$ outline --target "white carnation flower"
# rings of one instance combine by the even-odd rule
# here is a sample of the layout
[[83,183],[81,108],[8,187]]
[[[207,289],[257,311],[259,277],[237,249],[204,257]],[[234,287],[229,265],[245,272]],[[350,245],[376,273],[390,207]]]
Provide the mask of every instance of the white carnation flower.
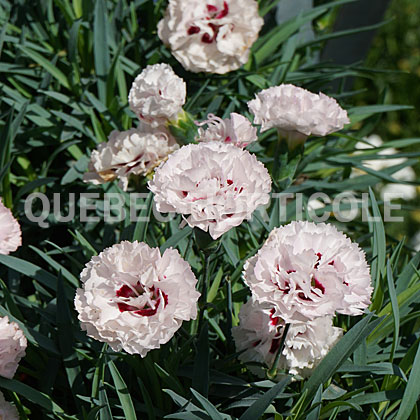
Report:
[[275,309],[275,316],[279,316],[289,323],[303,322],[322,316],[332,316],[336,312],[349,315],[359,315],[369,306],[372,289],[369,268],[363,251],[345,235],[330,224],[305,222],[292,222],[286,226],[275,229],[271,232],[266,242],[257,254],[244,264],[244,281],[251,289],[254,299],[262,304]]
[[17,410],[15,406],[6,401],[2,392],[0,390],[0,420],[19,420],[19,415]]
[[268,203],[271,186],[271,179],[266,168],[254,155],[233,145],[216,142],[211,143],[191,144],[183,147],[171,155],[166,162],[156,169],[153,180],[149,182],[149,189],[154,193],[158,211],[163,212],[175,212],[184,215],[188,224],[192,227],[197,227],[208,232],[214,240],[233,227],[240,225],[244,219],[250,219],[253,212],[257,207]]
[[181,111],[186,99],[186,85],[183,79],[176,75],[169,64],[160,63],[162,64],[148,65],[135,79],[130,90],[128,99],[131,110],[137,115],[139,119],[155,127],[166,124],[167,121],[176,117]]
[[249,50],[258,37],[259,32],[264,22],[258,13],[258,5],[256,0],[170,0],[164,18],[158,23],[158,34],[163,43],[171,49],[172,53],[185,69],[194,72],[205,72],[223,74],[237,69],[248,61]]
[[109,344],[114,351],[124,350],[131,354],[140,354],[143,358],[149,350],[158,348],[169,341],[184,321],[197,318],[197,301],[200,295],[195,289],[197,281],[188,263],[182,259],[177,250],[169,248],[161,255],[158,248],[151,248],[145,243],[123,241],[106,249],[97,256],[94,256],[81,273],[82,289],[77,289],[75,303],[82,329],[86,331],[88,336]]
[[13,217],[11,210],[4,205],[0,197],[0,254],[8,254],[15,251],[22,243],[21,233],[21,229],[19,224],[17,220]]
[[2,376],[10,379],[14,376],[21,358],[25,357],[25,352],[27,345],[27,340],[23,332],[15,322],[9,322],[8,316],[0,318],[0,376]]
[[245,117],[236,113],[231,113],[229,118],[223,119],[218,117],[213,114],[208,114],[208,120],[201,122],[196,122],[197,126],[209,125],[206,130],[199,128],[197,139],[200,142],[211,142],[215,141],[233,144],[238,147],[244,148],[249,144],[257,140],[257,132],[256,128],[252,126],[249,120]]
[[171,153],[179,147],[171,140],[165,129],[158,128],[154,131],[148,130],[146,126],[141,126],[141,129],[131,129],[127,131],[120,132],[115,130],[111,132],[108,142],[101,143],[96,150],[92,151],[91,158],[88,169],[89,171],[84,176],[82,180],[96,184],[102,184],[118,178],[122,189],[127,190],[130,175],[140,175],[144,176],[151,172]]
[[262,125],[261,130],[263,132],[273,127],[277,128],[280,134],[288,139],[289,144],[303,142],[309,135],[322,136],[329,134],[342,129],[344,125],[350,122],[347,116],[347,112],[340,107],[334,98],[329,97],[322,93],[316,94],[310,92],[302,88],[289,84],[285,84],[279,86],[271,87],[262,91],[257,94],[255,99],[251,100],[248,104],[249,109],[255,116],[254,123]]
[[[313,370],[326,355],[342,335],[342,330],[333,326],[331,317],[323,316],[307,322],[292,324],[288,330],[283,350],[276,369],[284,370],[293,375],[299,375],[303,377],[309,376]],[[274,316],[274,310],[264,309],[256,302],[251,299],[242,306],[239,315],[239,326],[233,328],[232,331],[237,351],[242,352],[238,358],[246,363],[251,362],[258,362],[270,369],[274,363],[281,341],[285,324],[281,318]],[[251,371],[261,377],[265,376],[262,368],[254,365],[249,367]],[[279,373],[279,378],[283,374]]]

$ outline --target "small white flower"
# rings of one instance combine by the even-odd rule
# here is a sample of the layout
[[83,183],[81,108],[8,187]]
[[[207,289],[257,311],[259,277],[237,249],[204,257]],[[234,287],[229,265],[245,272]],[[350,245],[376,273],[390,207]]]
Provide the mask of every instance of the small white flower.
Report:
[[253,212],[257,207],[268,203],[271,186],[271,179],[266,168],[255,156],[246,151],[232,145],[217,142],[186,145],[171,155],[166,162],[156,169],[153,180],[149,182],[149,189],[154,193],[158,211],[163,212],[174,212],[184,215],[188,224],[192,227],[197,227],[208,232],[214,240],[233,227],[240,225],[244,219],[250,219]]
[[197,139],[200,142],[210,142],[217,141],[235,145],[235,146],[243,148],[249,144],[257,140],[257,132],[256,128],[252,126],[249,120],[245,117],[236,113],[231,113],[230,118],[222,119],[212,114],[208,114],[208,120],[201,122],[196,122],[197,126],[209,125],[206,130],[199,128]]
[[183,79],[176,75],[170,66],[162,63],[148,66],[137,76],[133,83],[129,93],[129,104],[131,109],[137,116],[141,120],[155,127],[166,124],[167,121],[176,117],[181,111],[186,99],[186,85]]
[[158,24],[158,34],[163,43],[171,49],[172,53],[185,69],[194,72],[206,72],[223,74],[237,69],[248,61],[249,49],[258,37],[259,32],[264,22],[258,13],[258,3],[254,0],[169,0],[169,4],[164,17]]
[[0,254],[8,254],[15,251],[22,243],[21,233],[21,229],[19,224],[17,220],[13,217],[11,210],[4,205],[0,197]]
[[[287,334],[282,354],[277,365],[277,369],[284,370],[288,373],[305,377],[309,376],[313,370],[326,355],[342,335],[342,330],[333,326],[331,318],[324,316],[308,322],[292,324]],[[264,309],[257,302],[250,300],[242,306],[239,315],[239,326],[233,328],[232,331],[237,351],[242,352],[238,358],[246,363],[251,362],[258,362],[270,369],[273,364],[281,342],[285,324],[281,318],[274,316],[274,310]],[[261,377],[265,376],[264,371],[261,367],[251,365],[249,370]],[[282,373],[280,371],[277,378],[281,377]]]
[[255,116],[254,123],[261,125],[262,132],[274,127],[277,128],[280,134],[288,139],[289,144],[303,142],[309,135],[322,136],[329,134],[342,129],[344,125],[350,122],[347,116],[347,112],[340,107],[334,98],[329,97],[322,93],[316,94],[310,92],[302,88],[289,84],[285,84],[279,86],[271,87],[262,91],[257,94],[255,99],[251,100],[248,104],[249,109]]
[[109,344],[114,351],[123,350],[131,354],[140,354],[143,358],[150,350],[158,348],[169,341],[184,321],[197,318],[197,301],[200,295],[195,289],[197,281],[188,263],[184,261],[176,250],[169,248],[161,255],[158,248],[151,248],[145,243],[123,241],[106,249],[97,256],[94,256],[81,273],[82,289],[77,289],[75,303],[82,329],[86,331],[88,336]]
[[345,235],[330,224],[305,222],[293,222],[283,227],[274,229],[270,234],[266,242],[257,254],[244,264],[244,281],[251,289],[253,298],[263,305],[275,308],[275,316],[281,317],[288,323],[304,322],[322,316],[333,316],[336,312],[349,315],[359,315],[369,306],[372,289],[369,268],[363,251]]
[[10,322],[7,316],[0,319],[0,376],[12,379],[18,367],[19,362],[25,355],[25,350],[27,346],[27,340],[23,332],[15,322]]
[[17,410],[15,406],[6,401],[2,392],[0,390],[0,420],[19,420],[19,415]]
[[170,145],[169,142],[174,143],[167,134],[166,129],[157,128],[152,131],[143,125],[140,129],[133,129],[121,132],[115,130],[111,132],[108,142],[99,144],[97,150],[92,151],[90,163],[88,169],[90,171],[85,174],[83,180],[89,182],[96,184],[102,184],[118,178],[122,189],[127,190],[130,175],[140,175],[144,176],[151,172],[171,153],[178,148],[177,144]]

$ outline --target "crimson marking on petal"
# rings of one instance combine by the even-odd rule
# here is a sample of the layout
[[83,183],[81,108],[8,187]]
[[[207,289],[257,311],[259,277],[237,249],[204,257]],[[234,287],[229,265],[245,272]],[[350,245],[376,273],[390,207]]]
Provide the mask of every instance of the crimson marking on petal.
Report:
[[275,310],[273,307],[270,311],[270,324],[274,326],[278,325],[279,321],[279,317],[276,317],[274,316]]
[[160,299],[157,300],[154,310],[153,308],[149,308],[135,311],[134,313],[138,315],[145,316],[152,316],[156,314],[160,301]]
[[135,297],[136,295],[134,291],[129,287],[127,285],[123,285],[116,293],[116,296],[119,297],[129,298],[130,297]]
[[193,25],[189,27],[187,31],[188,35],[192,35],[200,32],[200,28],[197,26]]
[[229,143],[233,141],[232,140],[230,136],[227,136],[225,139],[225,143]]
[[286,273],[289,274],[296,272],[296,270],[290,269],[292,270],[287,270]]
[[232,185],[233,184],[233,180],[229,179],[228,178],[227,183],[228,185]]
[[269,352],[273,354],[275,354],[279,348],[280,346],[280,338],[275,338],[277,339],[273,339],[271,345]]
[[182,191],[182,193],[184,197],[184,198],[188,196],[188,192],[186,191]]
[[209,13],[217,12],[217,10],[218,10],[216,6],[212,5],[207,5],[207,9]]
[[316,270],[319,266],[319,262],[322,256],[322,254],[318,252],[317,255],[316,253],[318,259],[317,262],[314,266],[314,267]]
[[253,343],[252,344],[253,347],[255,347],[261,343],[261,340],[259,340]]
[[203,43],[207,43],[209,44],[213,42],[214,41],[214,37],[211,37],[208,33],[204,33],[201,39],[201,40]]
[[224,1],[224,7],[222,11],[216,16],[216,19],[220,19],[224,17],[229,13],[229,9],[228,5],[226,1]]
[[321,293],[324,294],[325,292],[325,287],[315,278],[313,278],[311,284],[312,287],[315,287],[321,290]]
[[136,311],[137,309],[136,307],[123,303],[118,303],[118,307],[120,311],[121,312],[132,311]]
[[334,266],[334,260],[333,260],[329,262],[328,265],[330,265]]

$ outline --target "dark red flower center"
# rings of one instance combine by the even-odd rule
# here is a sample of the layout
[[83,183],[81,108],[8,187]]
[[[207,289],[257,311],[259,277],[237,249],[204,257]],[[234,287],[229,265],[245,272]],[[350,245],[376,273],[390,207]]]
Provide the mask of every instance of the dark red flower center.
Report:
[[[229,6],[225,0],[223,3],[223,8],[219,9],[217,6],[210,4],[206,5],[208,16],[204,19],[208,20],[221,19],[225,17],[229,12]],[[213,43],[216,39],[219,31],[220,25],[213,23],[207,23],[211,31],[210,32],[206,32],[201,36],[201,41],[208,44]],[[201,31],[200,27],[193,24],[187,28],[187,35],[193,35],[198,33]]]
[[[163,296],[165,307],[168,303],[168,296],[158,288],[153,287],[147,290],[138,281],[136,285],[132,288],[126,285],[124,285],[116,291],[116,297],[121,298],[117,304],[120,312],[130,311],[137,315],[144,316],[151,316],[155,315],[161,302],[161,296]],[[150,293],[150,300],[141,307],[135,305],[134,299],[144,294],[145,293]],[[130,299],[133,301],[130,304]],[[120,300],[126,300],[123,302]]]

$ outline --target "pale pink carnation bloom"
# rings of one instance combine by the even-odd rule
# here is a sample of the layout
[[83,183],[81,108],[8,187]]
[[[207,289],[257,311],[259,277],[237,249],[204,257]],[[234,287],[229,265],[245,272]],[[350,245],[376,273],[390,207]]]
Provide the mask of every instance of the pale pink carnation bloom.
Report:
[[245,263],[243,275],[245,283],[250,287],[254,299],[267,307],[275,309],[275,316],[279,316],[289,323],[303,322],[322,316],[331,316],[337,313],[352,315],[359,315],[369,306],[372,289],[369,268],[363,251],[345,235],[330,224],[305,222],[293,222],[283,227],[274,229],[259,252]]
[[132,175],[138,175],[145,176],[151,172],[171,153],[179,147],[169,136],[165,128],[159,128],[152,130],[143,124],[140,128],[121,132],[115,130],[111,132],[108,142],[101,143],[96,150],[92,151],[90,162],[88,168],[88,172],[84,174],[83,181],[95,184],[102,184],[118,178],[120,187],[124,190],[128,188],[129,177]]
[[5,400],[3,393],[0,390],[0,420],[19,420],[19,415],[17,410],[15,406]]
[[123,241],[106,249],[97,256],[94,256],[81,273],[82,288],[76,290],[75,305],[82,328],[92,338],[109,344],[114,351],[123,350],[131,354],[139,354],[143,358],[150,350],[158,348],[169,341],[184,321],[195,319],[197,314],[197,301],[200,295],[195,289],[197,281],[188,263],[182,259],[177,250],[170,248],[161,255],[159,248],[151,248],[145,243]]
[[[290,374],[308,378],[312,371],[326,355],[342,335],[342,330],[333,326],[331,317],[323,316],[307,322],[292,324],[287,334],[281,357],[276,368]],[[251,362],[262,363],[268,370],[272,367],[280,345],[285,323],[281,318],[273,316],[274,310],[264,309],[256,302],[251,299],[242,306],[239,315],[239,326],[232,328],[232,333],[234,338],[237,351],[241,353],[238,358],[246,363]],[[250,365],[250,370],[255,374],[261,377],[265,377],[265,372],[262,366]],[[277,380],[282,376],[282,372],[278,372]]]
[[231,113],[229,118],[223,119],[212,114],[208,114],[208,120],[201,122],[195,122],[199,126],[208,125],[208,129],[199,128],[197,139],[198,142],[210,142],[217,141],[235,145],[235,146],[243,148],[249,144],[257,140],[257,131],[246,117],[236,113]]
[[8,254],[15,251],[22,243],[21,233],[21,229],[19,224],[17,220],[13,217],[11,210],[4,205],[0,197],[0,254]]
[[183,215],[187,223],[192,227],[197,227],[208,232],[214,240],[233,227],[240,225],[246,219],[250,219],[254,210],[259,206],[268,203],[271,186],[271,179],[266,168],[255,156],[246,151],[232,145],[218,142],[191,144],[183,147],[171,155],[166,162],[156,169],[153,180],[149,182],[149,189],[153,192],[158,211],[163,212],[175,212]]
[[155,127],[166,124],[168,120],[176,118],[181,111],[186,99],[186,85],[183,79],[176,75],[171,67],[167,64],[161,63],[147,66],[135,79],[130,90],[128,99],[131,110],[136,114],[139,119]]
[[257,39],[260,30],[264,22],[258,13],[258,3],[254,0],[170,0],[164,18],[158,23],[158,34],[163,43],[171,49],[172,53],[185,69],[194,72],[205,72],[223,74],[237,69],[248,61],[250,48]]
[[256,94],[256,98],[248,102],[249,109],[255,116],[254,123],[261,125],[261,133],[271,128],[275,127],[283,137],[287,138],[290,145],[303,142],[309,135],[322,136],[335,132],[341,129],[350,122],[346,111],[340,107],[336,100],[322,93],[315,94],[305,89],[289,84],[282,85],[268,88]]
[[25,352],[27,345],[27,340],[23,332],[15,322],[9,322],[8,316],[0,318],[0,376],[12,379],[18,367],[20,360],[25,356]]

